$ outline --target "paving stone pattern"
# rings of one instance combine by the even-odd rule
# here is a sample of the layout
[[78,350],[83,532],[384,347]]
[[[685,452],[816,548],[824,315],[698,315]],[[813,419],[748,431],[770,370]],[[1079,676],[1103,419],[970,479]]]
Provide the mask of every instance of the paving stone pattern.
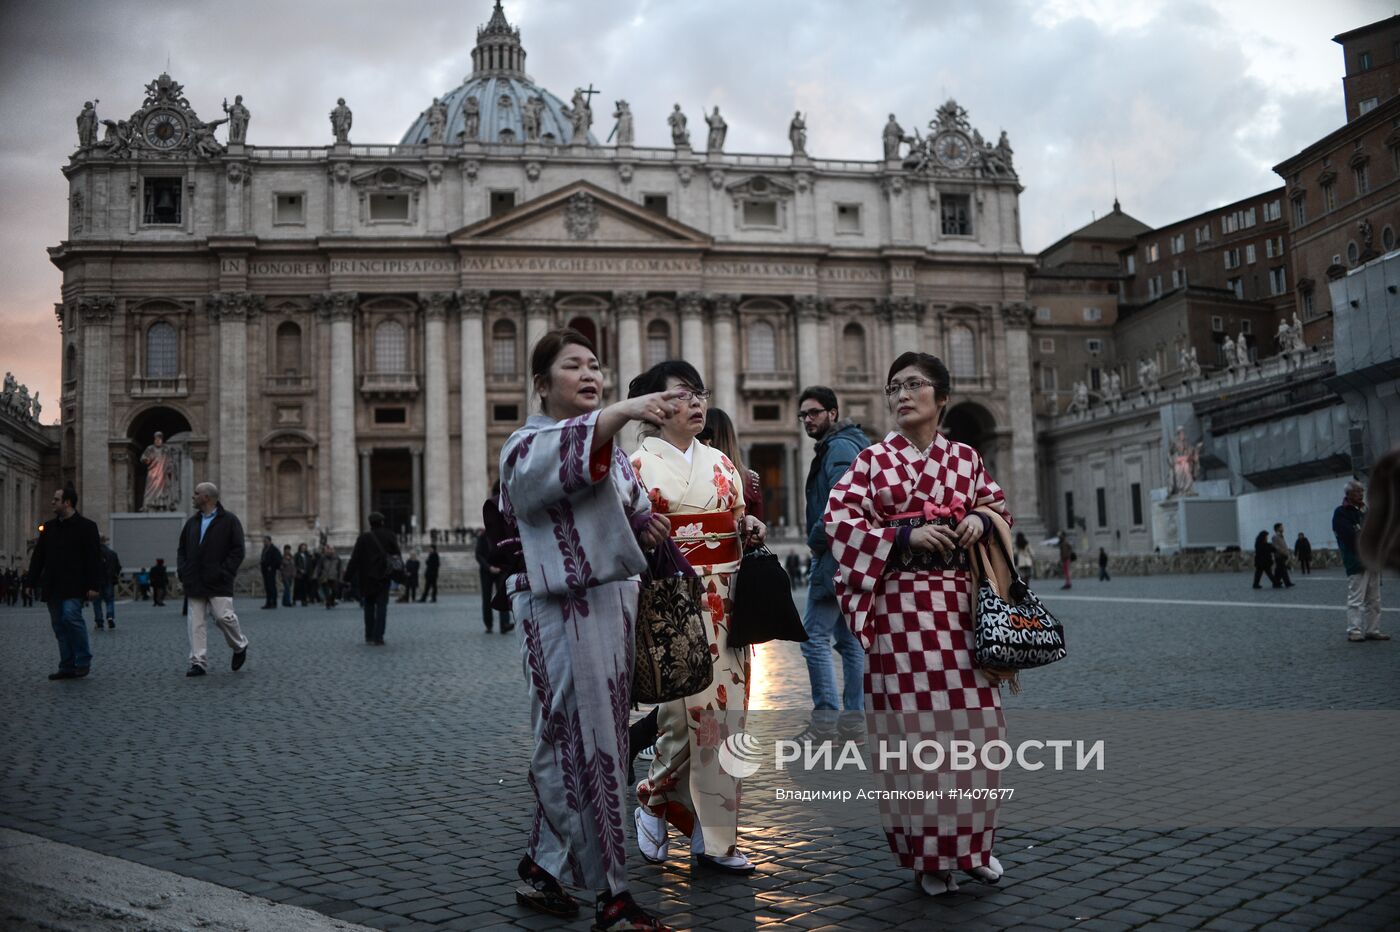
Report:
[[[251,645],[247,667],[234,675],[221,637],[211,636],[211,676],[186,679],[186,633],[178,605],[119,604],[117,629],[93,634],[94,672],[86,680],[50,683],[58,652],[43,609],[0,608],[0,698],[8,764],[0,781],[1,825],[383,929],[586,929],[591,917],[567,925],[515,906],[513,869],[529,826],[527,710],[516,635],[485,634],[476,597],[448,596],[435,605],[390,605],[386,647],[365,646],[357,607],[260,610],[252,599],[238,604]],[[1008,874],[997,887],[967,882],[957,894],[929,900],[893,865],[878,826],[837,832],[803,807],[750,794],[744,801],[743,842],[761,870],[746,882],[695,871],[684,842],[673,838],[671,862],[659,868],[631,859],[635,893],[680,928],[736,930],[781,924],[798,929],[1050,928],[1112,929],[1387,928],[1400,921],[1400,829],[1141,830],[1001,828],[996,851]],[[1077,582],[1071,595],[1141,597],[1140,603],[1057,601],[1057,583],[1040,586],[1069,629],[1071,659],[1025,677],[1025,692],[1007,700],[1009,723],[1019,708],[1400,709],[1400,642],[1348,644],[1340,611],[1283,608],[1287,604],[1341,604],[1344,584],[1335,574],[1302,579],[1294,590],[1251,592],[1247,576],[1149,577]],[[805,669],[795,644],[764,647],[756,693],[769,708],[803,708],[809,703]],[[1162,605],[1158,599],[1243,600],[1256,608]],[[1400,635],[1400,616],[1387,612],[1385,626]],[[1382,597],[1391,601],[1400,590],[1388,579]]]

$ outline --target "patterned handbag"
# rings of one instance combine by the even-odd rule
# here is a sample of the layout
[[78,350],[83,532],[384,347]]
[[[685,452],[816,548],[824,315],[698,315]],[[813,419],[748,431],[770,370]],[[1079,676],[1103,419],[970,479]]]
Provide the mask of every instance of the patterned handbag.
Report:
[[700,580],[669,538],[650,554],[648,572],[640,592],[636,630],[632,698],[635,703],[658,704],[696,694],[706,689],[713,680],[713,660],[700,601]]
[[978,668],[1020,670],[1043,666],[1065,658],[1067,653],[1063,627],[1019,576],[999,534],[992,534],[1006,559],[1012,576],[1006,599],[997,594],[991,584],[991,567],[979,547],[974,547],[983,568],[976,599],[973,660]]

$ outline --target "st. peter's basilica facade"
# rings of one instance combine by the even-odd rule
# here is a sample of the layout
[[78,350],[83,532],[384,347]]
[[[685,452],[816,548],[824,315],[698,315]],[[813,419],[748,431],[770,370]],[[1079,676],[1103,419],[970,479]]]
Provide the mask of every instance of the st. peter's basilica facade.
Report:
[[[803,385],[830,384],[851,416],[877,437],[892,426],[881,391],[885,368],[899,350],[922,347],[948,360],[955,380],[947,431],[981,449],[1020,518],[1037,515],[1024,254],[1020,245],[1017,180],[1007,139],[986,143],[954,101],[938,107],[925,132],[908,135],[892,118],[883,133],[883,160],[835,161],[810,157],[801,114],[789,129],[790,154],[727,154],[721,115],[670,113],[671,148],[638,148],[625,100],[606,111],[618,125],[605,144],[593,132],[593,111],[607,109],[582,90],[567,105],[526,76],[524,47],[499,5],[479,34],[468,78],[421,113],[398,145],[355,145],[351,107],[335,104],[329,145],[254,146],[256,122],[239,97],[226,106],[227,120],[202,121],[167,74],[150,82],[143,105],[127,120],[99,120],[90,106],[79,117],[80,146],[68,164],[70,237],[49,252],[63,274],[62,464],[83,494],[83,511],[105,528],[111,515],[140,511],[147,498],[141,456],[158,430],[181,455],[181,484],[210,479],[252,534],[265,531],[282,540],[308,539],[318,528],[344,541],[377,509],[397,528],[477,526],[504,439],[529,414],[528,348],[548,328],[569,323],[596,339],[613,399],[643,367],[675,355],[694,363],[714,389],[714,403],[734,415],[749,464],[762,475],[770,525],[799,526],[810,445],[795,417]],[[227,121],[227,144],[213,135]]]

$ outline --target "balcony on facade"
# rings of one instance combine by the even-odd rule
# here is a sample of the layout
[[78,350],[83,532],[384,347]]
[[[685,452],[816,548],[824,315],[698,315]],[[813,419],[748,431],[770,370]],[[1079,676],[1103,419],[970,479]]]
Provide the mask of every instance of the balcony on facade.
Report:
[[749,371],[742,373],[740,381],[740,390],[749,394],[765,394],[788,393],[796,390],[795,376],[792,371],[755,372]]
[[419,389],[419,381],[417,372],[368,372],[363,375],[360,388],[361,394],[367,397],[384,398],[401,398],[417,396]]
[[161,398],[184,397],[189,395],[189,378],[183,374],[175,377],[163,378],[152,378],[136,376],[132,378],[130,393],[133,398]]
[[264,381],[264,390],[266,394],[274,395],[279,394],[303,394],[311,392],[313,387],[313,380],[311,376],[307,375],[287,374],[278,376],[267,376]]

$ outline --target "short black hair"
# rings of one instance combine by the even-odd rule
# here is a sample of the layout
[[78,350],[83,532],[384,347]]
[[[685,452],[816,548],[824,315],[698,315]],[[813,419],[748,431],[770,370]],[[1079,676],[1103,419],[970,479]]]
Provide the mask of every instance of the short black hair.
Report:
[[935,397],[947,397],[951,391],[951,378],[948,369],[941,359],[934,355],[915,351],[907,351],[896,358],[890,367],[887,376],[887,383],[900,371],[911,366],[918,368],[933,384]]
[[370,512],[367,518],[368,523],[371,528],[379,528],[384,526],[385,522],[384,516],[378,512]]
[[76,509],[79,499],[76,489],[71,482],[66,484],[61,491],[61,500],[69,504]]
[[798,403],[800,408],[802,403],[809,399],[816,400],[823,406],[823,410],[839,410],[837,397],[833,389],[822,385],[813,385],[804,389],[799,397]]
[[665,391],[667,380],[673,377],[694,391],[705,391],[705,385],[702,377],[693,365],[683,360],[666,360],[655,365],[632,380],[628,387],[628,398]]

